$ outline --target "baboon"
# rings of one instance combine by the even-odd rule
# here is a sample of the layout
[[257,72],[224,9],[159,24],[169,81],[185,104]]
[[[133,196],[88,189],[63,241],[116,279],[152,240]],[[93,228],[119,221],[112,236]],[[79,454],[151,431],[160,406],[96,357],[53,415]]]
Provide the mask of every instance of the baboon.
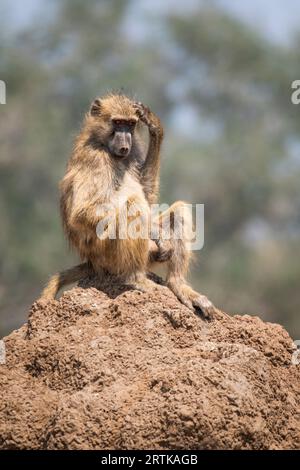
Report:
[[[183,225],[191,223],[185,215],[185,206],[183,202],[175,203],[155,220],[158,235],[152,239],[150,237],[124,238],[98,237],[97,227],[103,216],[99,212],[99,206],[118,201],[123,201],[118,210],[117,223],[119,225],[127,209],[134,205],[138,206],[144,222],[150,218],[150,205],[157,202],[159,186],[160,150],[163,137],[163,129],[159,118],[146,106],[122,94],[112,93],[94,100],[87,114],[68,163],[66,173],[60,184],[60,204],[64,230],[71,246],[77,250],[83,263],[53,276],[42,293],[42,298],[53,299],[60,288],[68,284],[79,281],[87,275],[109,273],[117,276],[137,289],[146,290],[153,288],[154,284],[146,275],[154,262],[166,263],[167,267],[166,283],[182,303],[192,310],[198,309],[207,317],[212,317],[215,308],[206,297],[196,292],[188,284],[185,278],[190,259],[190,253],[187,240],[171,237],[166,241],[162,235],[162,228],[166,219],[173,220],[171,228],[174,232],[174,220]],[[148,128],[149,140],[146,153],[138,130],[143,124]],[[181,217],[173,217],[179,213]]]

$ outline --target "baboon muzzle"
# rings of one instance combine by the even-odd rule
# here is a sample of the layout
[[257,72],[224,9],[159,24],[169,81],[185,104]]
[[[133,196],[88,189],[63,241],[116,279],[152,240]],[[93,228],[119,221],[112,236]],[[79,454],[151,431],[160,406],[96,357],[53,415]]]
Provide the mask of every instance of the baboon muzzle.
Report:
[[116,131],[115,134],[114,141],[115,145],[115,153],[119,156],[127,156],[129,153],[131,149],[131,145],[132,139],[131,135],[129,132],[121,131]]

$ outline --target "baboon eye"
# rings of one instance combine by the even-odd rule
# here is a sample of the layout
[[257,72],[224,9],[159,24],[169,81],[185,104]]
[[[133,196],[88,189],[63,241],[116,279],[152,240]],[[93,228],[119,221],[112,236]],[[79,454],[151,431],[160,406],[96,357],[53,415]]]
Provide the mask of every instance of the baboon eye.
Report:
[[134,128],[136,124],[136,122],[135,120],[117,119],[113,119],[113,123],[115,126],[119,126],[123,125],[130,128]]

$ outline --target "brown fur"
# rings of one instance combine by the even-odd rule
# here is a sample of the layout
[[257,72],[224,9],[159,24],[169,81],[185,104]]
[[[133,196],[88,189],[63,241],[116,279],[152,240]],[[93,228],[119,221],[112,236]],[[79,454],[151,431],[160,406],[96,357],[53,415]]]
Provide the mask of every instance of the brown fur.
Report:
[[[125,204],[118,210],[117,225],[124,216],[126,207],[131,204],[138,204],[144,217],[148,220],[150,215],[150,204],[157,203],[159,184],[160,150],[163,137],[163,129],[158,117],[142,104],[134,102],[126,96],[117,94],[110,94],[95,101],[85,119],[82,129],[76,140],[73,152],[67,166],[66,174],[60,184],[61,213],[65,232],[72,247],[76,249],[84,263],[76,267],[53,276],[42,294],[42,298],[54,298],[60,288],[69,283],[77,281],[89,273],[99,273],[107,272],[119,276],[136,287],[143,290],[153,286],[153,282],[146,278],[146,273],[153,261],[165,261],[168,265],[167,284],[182,302],[190,308],[200,308],[207,317],[213,310],[212,304],[203,296],[192,290],[185,281],[190,255],[187,242],[173,238],[167,241],[160,237],[155,243],[147,238],[130,239],[110,238],[99,239],[96,232],[97,225],[101,219],[98,210],[99,204],[115,202],[121,195]],[[127,122],[138,121],[149,128],[149,143],[146,155],[137,129],[132,133],[132,144],[129,155],[125,158],[119,159],[108,149],[112,133],[112,124],[117,118]],[[159,230],[163,231],[163,222],[176,211],[180,211],[182,223],[188,225],[189,221],[185,214],[183,203],[178,202],[158,218],[157,223]]]

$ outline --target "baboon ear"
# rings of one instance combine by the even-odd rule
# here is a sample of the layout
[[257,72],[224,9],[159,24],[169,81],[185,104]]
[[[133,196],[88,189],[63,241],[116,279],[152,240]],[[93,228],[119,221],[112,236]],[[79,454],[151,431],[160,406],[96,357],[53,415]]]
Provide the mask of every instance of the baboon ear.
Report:
[[90,114],[93,116],[100,115],[101,111],[101,103],[100,99],[95,99],[92,104],[90,110]]

